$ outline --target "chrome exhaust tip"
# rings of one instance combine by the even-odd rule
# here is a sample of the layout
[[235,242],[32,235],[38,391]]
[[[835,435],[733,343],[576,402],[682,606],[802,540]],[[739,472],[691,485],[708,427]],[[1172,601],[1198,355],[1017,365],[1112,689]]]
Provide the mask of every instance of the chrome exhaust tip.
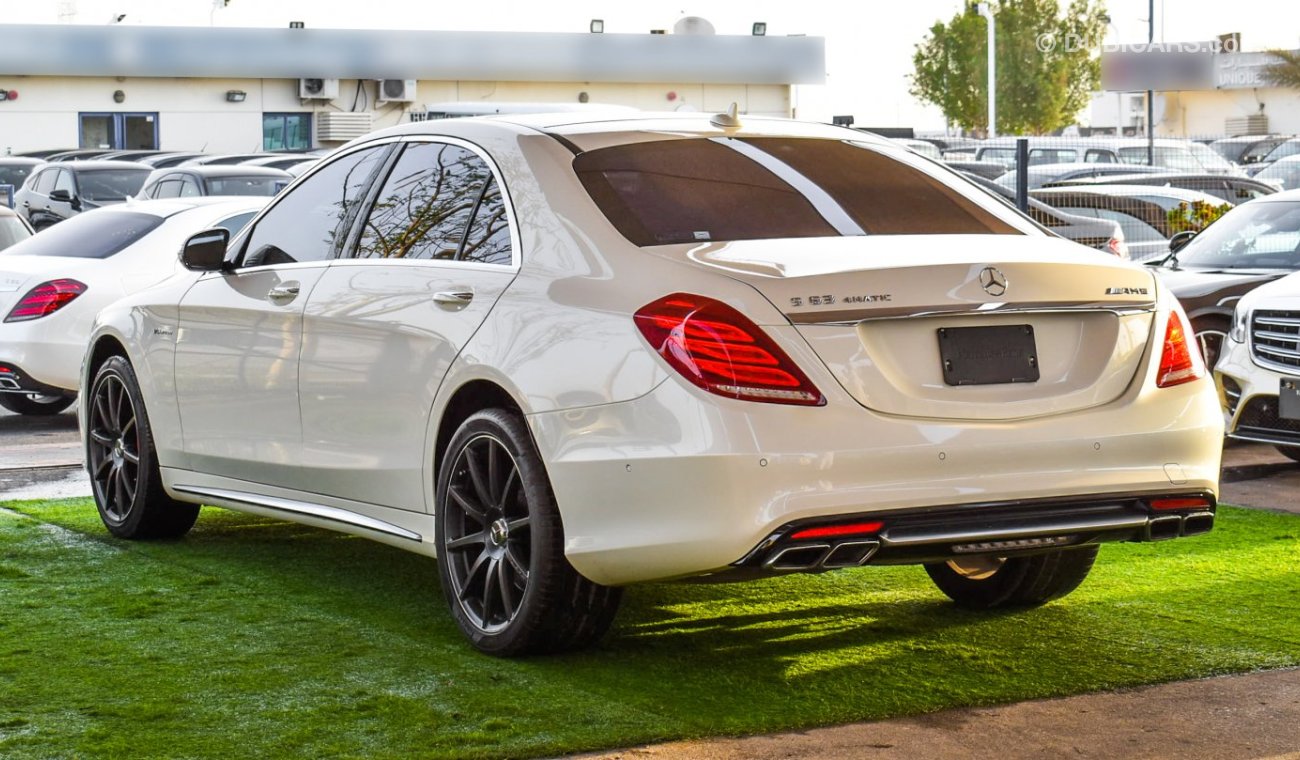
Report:
[[831,546],[827,544],[800,544],[782,548],[770,555],[763,564],[764,569],[777,572],[793,572],[808,571],[819,568],[831,552]]
[[1176,515],[1171,515],[1152,518],[1147,522],[1145,539],[1149,541],[1157,541],[1178,538],[1182,531],[1183,518]]
[[1207,512],[1190,514],[1186,516],[1183,521],[1182,534],[1185,536],[1196,535],[1209,532],[1213,528],[1214,520],[1214,514]]
[[873,556],[880,546],[879,541],[852,541],[838,544],[822,562],[822,567],[829,569],[834,569],[860,566],[865,563]]

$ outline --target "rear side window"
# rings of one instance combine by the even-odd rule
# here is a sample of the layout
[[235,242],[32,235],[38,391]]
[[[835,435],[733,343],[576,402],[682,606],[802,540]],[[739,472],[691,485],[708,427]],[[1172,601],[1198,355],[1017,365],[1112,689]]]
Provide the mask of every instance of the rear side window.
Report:
[[583,153],[574,160],[574,169],[596,204],[617,229],[634,244],[644,246],[711,241],[890,234],[1016,234],[1022,231],[973,200],[918,169],[857,143],[823,139],[777,138],[700,138],[625,144]]
[[408,145],[391,172],[375,200],[362,232],[356,253],[357,258],[422,259],[455,259],[460,252],[467,228],[487,185],[492,182],[492,174],[486,163],[473,152],[462,147],[440,143],[414,143]]
[[221,178],[207,178],[208,195],[239,196],[270,196],[275,195],[279,188],[278,183],[284,181],[276,177],[225,177]]
[[13,255],[105,259],[118,253],[162,224],[163,218],[155,215],[131,212],[98,211],[74,216],[0,253]]

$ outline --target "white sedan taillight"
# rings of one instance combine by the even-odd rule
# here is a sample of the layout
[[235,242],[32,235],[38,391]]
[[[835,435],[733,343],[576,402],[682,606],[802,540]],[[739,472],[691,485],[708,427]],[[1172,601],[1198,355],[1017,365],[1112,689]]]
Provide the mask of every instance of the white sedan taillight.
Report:
[[697,295],[678,293],[657,300],[639,309],[634,318],[638,328],[654,350],[685,378],[700,388],[718,395],[750,401],[815,406],[825,405],[825,397],[784,352],[757,325],[733,308],[717,300]]
[[39,284],[26,293],[5,317],[4,322],[16,322],[37,319],[54,313],[83,293],[88,288],[85,284],[73,279],[57,279]]
[[1198,379],[1203,376],[1204,371],[1202,365],[1193,354],[1186,331],[1177,312],[1170,312],[1166,331],[1157,379],[1157,387],[1164,388],[1174,386]]

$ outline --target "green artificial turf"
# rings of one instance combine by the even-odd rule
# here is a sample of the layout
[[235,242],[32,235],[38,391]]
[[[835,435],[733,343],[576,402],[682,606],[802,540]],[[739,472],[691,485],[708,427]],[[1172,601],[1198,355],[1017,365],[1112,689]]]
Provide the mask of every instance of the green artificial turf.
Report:
[[205,509],[194,531],[179,543],[124,542],[108,537],[88,500],[13,503],[0,512],[0,756],[10,758],[93,757],[450,757],[551,755],[673,738],[774,731],[1300,664],[1300,517],[1227,508],[1209,535],[1158,544],[1105,546],[1091,577],[1071,596],[1037,610],[993,615],[960,611],[945,601],[919,567],[871,568],[726,585],[661,584],[630,588],[612,634],[595,650],[560,657],[505,661],[476,654],[463,642],[444,607],[434,561],[364,540],[217,509]]

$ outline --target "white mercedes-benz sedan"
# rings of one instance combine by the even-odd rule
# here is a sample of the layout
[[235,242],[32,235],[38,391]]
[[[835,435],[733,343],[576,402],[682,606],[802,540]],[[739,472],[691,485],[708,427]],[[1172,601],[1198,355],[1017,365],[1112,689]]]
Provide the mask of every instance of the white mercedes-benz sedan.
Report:
[[190,198],[116,204],[86,211],[0,252],[0,406],[18,414],[47,415],[60,413],[75,401],[91,328],[99,309],[123,296],[152,285],[182,270],[176,258],[182,244],[195,232],[218,226],[235,232],[266,204],[266,198]]
[[474,647],[499,655],[550,652],[591,644],[609,628],[624,584],[695,576],[714,580],[880,564],[922,564],[941,591],[965,607],[1032,607],[1072,591],[1088,574],[1101,542],[1159,540],[1206,532],[1214,523],[1223,423],[1214,391],[1175,299],[1144,269],[1055,237],[954,174],[885,140],[831,126],[732,115],[608,116],[558,114],[426,122],[382,130],[342,148],[297,180],[231,241],[219,229],[191,238],[180,257],[190,271],[103,310],[84,364],[82,424],[96,501],[107,528],[119,538],[180,537],[205,503],[349,532],[436,557],[449,610]]

